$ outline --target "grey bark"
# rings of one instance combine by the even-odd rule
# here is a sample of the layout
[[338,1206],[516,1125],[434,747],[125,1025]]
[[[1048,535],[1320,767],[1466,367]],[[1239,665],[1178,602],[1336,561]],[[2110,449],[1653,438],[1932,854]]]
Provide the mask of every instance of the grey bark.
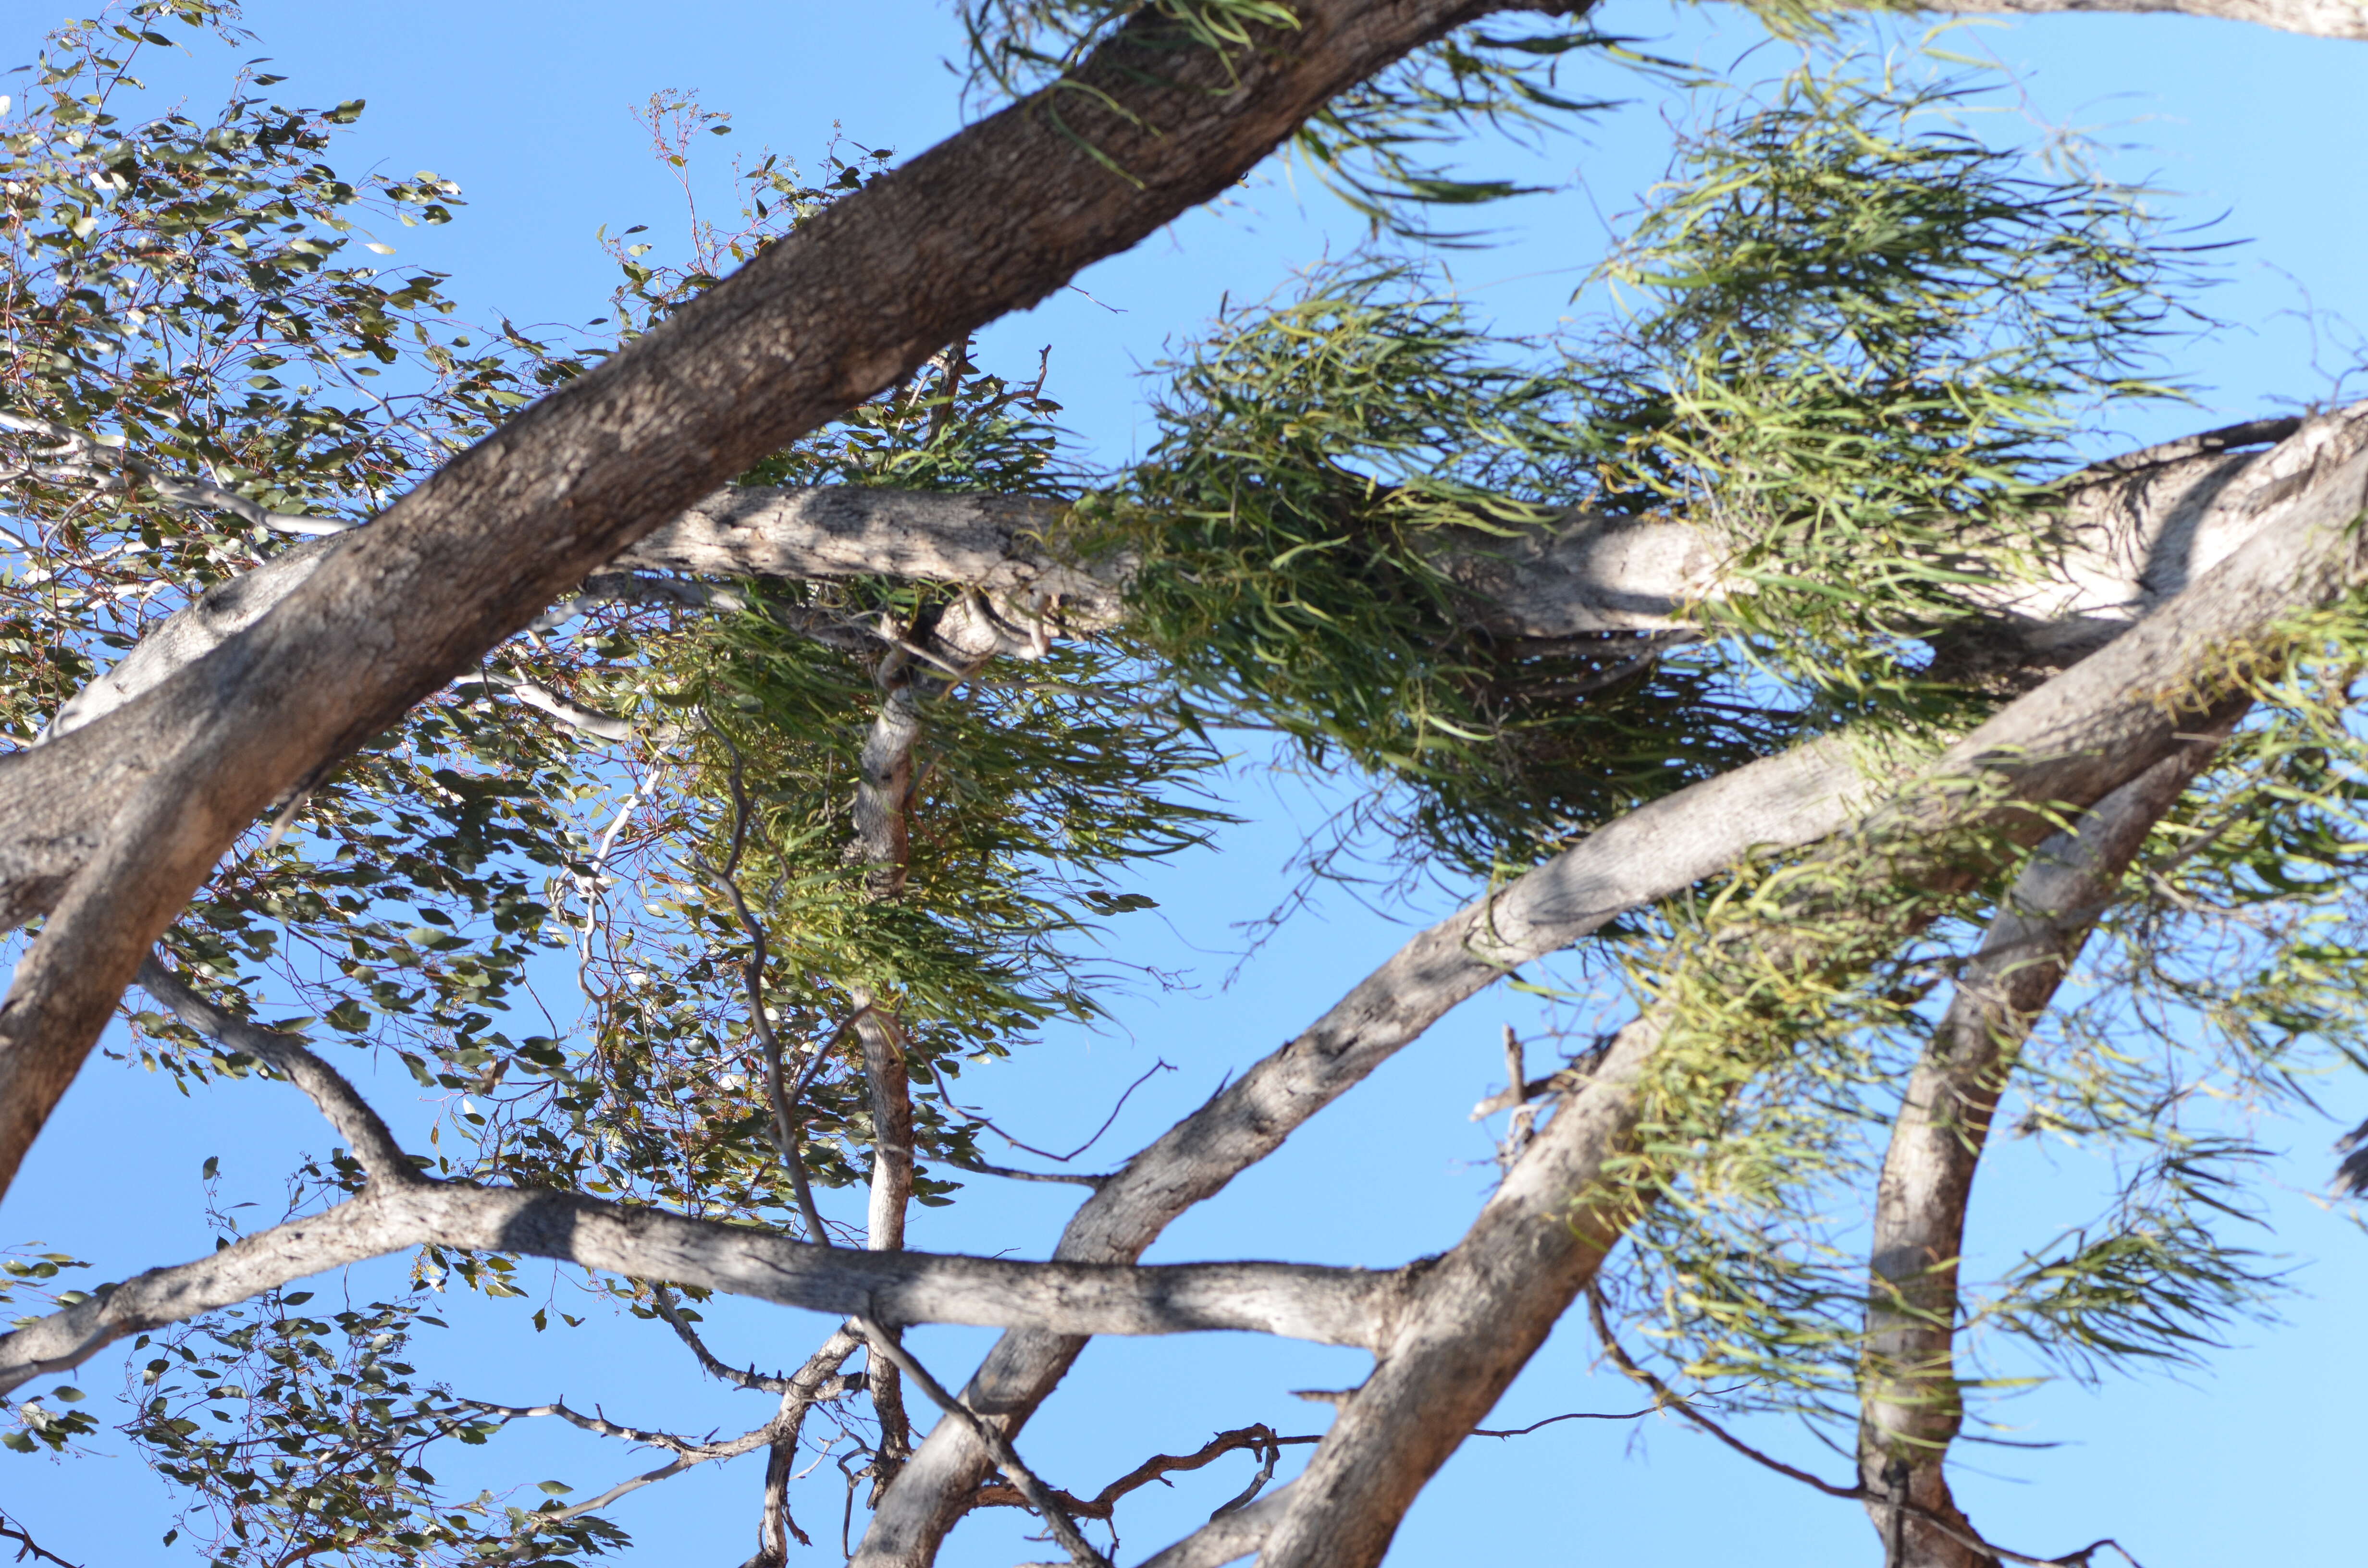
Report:
[[[859,775],[852,812],[856,832],[850,852],[866,869],[867,893],[875,900],[897,900],[905,892],[910,864],[910,812],[915,784],[914,750],[921,730],[917,694],[906,654],[892,647],[876,666],[880,704],[859,756]],[[872,1170],[868,1199],[866,1245],[875,1251],[902,1249],[915,1182],[914,1113],[902,1022],[865,986],[851,987],[872,1122]],[[874,1500],[882,1494],[912,1454],[912,1429],[902,1392],[903,1366],[866,1335],[872,1401],[881,1429],[872,1461]]]
[[[1048,499],[846,488],[728,488],[710,495],[600,568],[595,598],[646,597],[665,585],[632,582],[632,573],[819,582],[886,575],[974,590],[940,636],[965,657],[1036,653],[1050,636],[1089,634],[1120,623],[1138,559],[1126,551],[1081,554],[1067,538],[1067,505]],[[2296,420],[2254,421],[2126,453],[2067,481],[2044,580],[1964,585],[1962,593],[1981,619],[1952,637],[1958,665],[2059,667],[2103,644],[2240,545],[2254,517],[2214,505],[2260,454],[2248,450],[2286,437]],[[1681,630],[1695,624],[1697,606],[1736,589],[1726,565],[1731,548],[1713,531],[1678,519],[1625,520],[1576,514],[1549,528],[1509,538],[1443,529],[1436,561],[1466,593],[1473,625],[1493,637],[1532,642]],[[213,588],[155,627],[129,655],[62,708],[48,733],[61,736],[120,708],[252,626],[308,577],[325,548],[317,544],[289,550],[247,574]],[[885,647],[877,631],[858,631],[853,646]]]
[[[1679,892],[1763,849],[1798,847],[1839,832],[1875,801],[1880,790],[1845,739],[1823,740],[1699,784],[1617,821],[1550,862],[1417,937],[1312,1026],[1140,1153],[1084,1204],[1064,1231],[1056,1256],[1113,1262],[1136,1258],[1178,1214],[1218,1190],[1455,1006],[1514,968],[1581,939],[1621,912]],[[2213,507],[2259,537],[2211,575],[2212,594],[2184,597],[2075,668],[2018,701],[1950,753],[1927,786],[1883,802],[1888,829],[1950,820],[1952,801],[1990,771],[1991,751],[2021,768],[2028,800],[2091,799],[2120,779],[2097,782],[2102,757],[2157,756],[2178,734],[2177,720],[2159,704],[2121,701],[2133,680],[2153,692],[2176,688],[2176,671],[2209,666],[2225,648],[2248,646],[2288,606],[2317,602],[2349,574],[2341,534],[2362,502],[2368,409],[2315,421],[2219,488]],[[882,1503],[854,1562],[863,1568],[924,1568],[986,1470],[984,1450],[941,1424]],[[974,1375],[967,1403],[1015,1430],[1057,1384],[1083,1344],[1076,1339],[1026,1333],[1005,1335]]]
[[[1973,1183],[1999,1099],[2024,1040],[2053,998],[2097,916],[2119,893],[2122,877],[2151,830],[2217,748],[2214,736],[2168,757],[2099,801],[2070,831],[2049,837],[2021,871],[1973,959],[1960,973],[1951,1005],[1909,1079],[1879,1177],[1870,1260],[1870,1292],[1860,1386],[1862,1417],[1859,1443],[1861,1482],[1872,1497],[1907,1502],[1915,1513],[1868,1503],[1876,1528],[1898,1545],[1893,1568],[1994,1568],[1998,1559],[1966,1543],[1980,1539],[1952,1497],[1943,1466],[1964,1414],[1953,1360],[1960,1261]],[[1929,1517],[1957,1528],[1935,1529]]]
[[266,1289],[423,1244],[556,1259],[632,1277],[674,1281],[843,1316],[866,1315],[894,1324],[1042,1325],[1071,1333],[1134,1335],[1241,1330],[1366,1346],[1380,1339],[1404,1288],[1402,1273],[1255,1262],[1126,1267],[819,1247],[781,1235],[561,1193],[375,1178],[364,1193],[315,1217],[288,1221],[194,1262],[155,1269],[0,1337],[0,1392],[36,1376],[77,1365],[114,1340],[245,1300]]
[[[302,789],[625,550],[761,459],[907,373],[939,347],[1053,290],[1087,264],[1121,250],[1227,187],[1325,101],[1456,26],[1506,6],[1481,0],[1304,0],[1291,32],[1253,28],[1252,46],[1228,52],[1171,46],[1167,22],[1145,9],[1079,65],[1057,121],[1034,99],[985,119],[870,185],[761,251],[740,271],[450,463],[377,520],[341,537],[303,583],[250,631],[97,722],[0,762],[0,837],[19,916],[25,886],[55,903],[0,1012],[0,1183],[9,1182],[148,949],[238,835],[271,802]],[[77,812],[57,785],[80,772],[91,789]]]
[[[1963,836],[1975,829],[1991,854],[2044,838],[2055,809],[2086,807],[2157,763],[2196,744],[2194,727],[2213,731],[2248,700],[2226,686],[2233,658],[2274,656],[2276,624],[2293,611],[2325,602],[2360,576],[2354,531],[2368,496],[2368,433],[2337,417],[2313,422],[2271,454],[2249,492],[2263,524],[2246,548],[2122,639],[2007,708],[1867,814],[1827,853],[1837,869],[1870,880],[1907,876],[1930,888],[1964,884],[1986,870]],[[1601,1184],[1611,1159],[1629,1153],[1642,1078],[1672,1019],[1654,1012],[1621,1032],[1592,1075],[1570,1093],[1457,1248],[1421,1275],[1398,1332],[1294,1487],[1295,1503],[1263,1546],[1261,1568],[1367,1568],[1380,1561],[1408,1504],[1532,1355],[1630,1222],[1633,1199]],[[1801,960],[1818,926],[1793,916],[1740,935]],[[1945,836],[1955,846],[1944,860],[1918,860],[1918,852]]]

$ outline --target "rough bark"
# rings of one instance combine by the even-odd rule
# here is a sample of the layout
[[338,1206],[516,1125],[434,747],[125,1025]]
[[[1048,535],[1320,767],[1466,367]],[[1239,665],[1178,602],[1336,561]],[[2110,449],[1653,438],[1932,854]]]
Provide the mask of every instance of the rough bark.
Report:
[[[993,115],[828,209],[667,321],[450,462],[371,526],[341,535],[306,581],[246,633],[98,722],[0,763],[0,842],[32,859],[56,905],[0,1011],[0,1184],[13,1175],[154,941],[256,813],[334,766],[626,549],[770,452],[906,374],[939,347],[1044,296],[1089,263],[1123,249],[1234,182],[1331,97],[1461,24],[1506,6],[1483,0],[1304,0],[1291,32],[1255,28],[1252,46],[1226,52],[1175,46],[1157,13],[1146,10],[1079,65],[1057,121],[1037,99]],[[66,827],[56,784],[84,768],[111,804]],[[85,856],[68,887],[56,859]]]
[[[1870,1261],[1870,1293],[1860,1387],[1863,1418],[1859,1441],[1861,1481],[1872,1498],[1907,1502],[1914,1513],[1869,1502],[1875,1528],[1895,1546],[1892,1568],[1996,1568],[1998,1558],[1967,1543],[1981,1539],[1956,1505],[1945,1476],[1944,1460],[1962,1426],[1963,1404],[1953,1362],[1960,1258],[1972,1186],[1998,1104],[2021,1045],[2058,988],[2097,916],[2117,896],[2123,873],[2148,834],[2217,747],[2209,738],[2164,760],[2101,800],[2070,830],[2044,842],[2020,875],[1971,962],[1960,973],[1951,1006],[1909,1079],[1879,1177]],[[1934,1528],[1928,1517],[1956,1527],[1953,1534]]]
[[[1828,739],[1706,781],[1631,814],[1414,939],[1315,1024],[1128,1163],[1069,1221],[1055,1256],[1111,1262],[1136,1258],[1179,1213],[1215,1192],[1459,1003],[1513,968],[1580,939],[1622,911],[1680,891],[1740,861],[1756,847],[1784,848],[1818,841],[1848,824],[1874,790],[1846,741]],[[2157,757],[2179,735],[2178,715],[2156,697],[2178,689],[2179,672],[2223,668],[2230,650],[2251,647],[2286,608],[2319,602],[2350,576],[2347,530],[2368,485],[2368,411],[2317,420],[2252,463],[2216,496],[2214,508],[2249,518],[2250,542],[2192,589],[2105,649],[2014,703],[1948,755],[1930,781],[1884,804],[1884,825],[1907,832],[1948,822],[1975,778],[1994,789],[2006,767],[2021,800],[2086,801],[2119,784],[2114,759]],[[854,1561],[862,1568],[925,1568],[985,1471],[985,1451],[941,1423],[883,1502]],[[1023,1332],[1000,1340],[970,1383],[968,1403],[1015,1430],[1060,1381],[1083,1342]]]

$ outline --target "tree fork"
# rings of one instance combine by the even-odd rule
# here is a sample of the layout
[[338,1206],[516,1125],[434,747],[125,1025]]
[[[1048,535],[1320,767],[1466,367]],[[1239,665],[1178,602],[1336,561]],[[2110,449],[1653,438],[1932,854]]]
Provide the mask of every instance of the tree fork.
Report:
[[[1463,23],[1510,6],[1479,0],[1304,0],[1292,30],[1255,28],[1247,48],[1172,50],[1157,12],[1144,10],[1078,65],[1059,121],[1035,98],[993,115],[831,207],[653,330],[454,460],[369,527],[342,535],[306,582],[247,633],[126,707],[58,743],[105,778],[120,807],[80,830],[86,852],[0,1008],[0,1191],[4,1191],[151,946],[257,813],[322,776],[619,553],[763,458],[906,374],[939,347],[1054,290],[1084,266],[1130,246],[1183,211],[1218,195],[1335,95]],[[27,753],[0,760],[0,825],[57,838],[56,807],[30,798]]]

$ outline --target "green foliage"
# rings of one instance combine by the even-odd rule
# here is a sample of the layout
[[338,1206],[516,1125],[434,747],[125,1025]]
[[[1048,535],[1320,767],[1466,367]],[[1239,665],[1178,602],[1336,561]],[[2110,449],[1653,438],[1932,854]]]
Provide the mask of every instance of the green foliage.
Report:
[[573,1563],[621,1549],[630,1538],[598,1515],[573,1513],[554,1495],[525,1506],[490,1493],[446,1497],[426,1462],[430,1446],[446,1439],[481,1447],[505,1422],[421,1381],[407,1358],[416,1324],[442,1325],[414,1301],[381,1301],[318,1315],[303,1312],[312,1291],[273,1291],[249,1304],[136,1344],[155,1353],[131,1374],[130,1396],[138,1413],[125,1431],[151,1453],[157,1471],[200,1499],[165,1540],[188,1533],[215,1568],[287,1562],[291,1529],[313,1550],[356,1564]]
[[2176,295],[2196,278],[2184,252],[2166,244],[2137,190],[2034,168],[2027,155],[1987,147],[1953,123],[1979,107],[1977,84],[1867,81],[1845,66],[1804,68],[1683,144],[1679,176],[1666,185],[1605,276],[1641,294],[1598,426],[1619,448],[1606,486],[1632,506],[1676,506],[1733,540],[1736,574],[1759,591],[1725,598],[1716,613],[1793,673],[1853,696],[1899,657],[1899,644],[1962,617],[1964,583],[2032,576],[2044,550],[2044,505],[2084,419],[2103,404],[2171,394],[2147,373],[2161,341],[2186,314]]
[[[2365,621],[2357,600],[2297,619],[2252,660],[2248,682],[2261,706],[2155,832],[2088,946],[2073,983],[2028,1041],[2012,1054],[1996,1137],[2040,1140],[2078,1154],[2107,1199],[2098,1217],[2010,1251],[1994,1278],[1960,1279],[1958,1387],[1975,1415],[2049,1365],[2087,1380],[2165,1360],[2192,1364],[2241,1318],[2267,1315],[2285,1285],[2283,1266],[2256,1244],[2260,1123],[2271,1113],[2310,1108],[2317,1082],[2368,1057],[2368,911],[2358,889],[2368,862],[2368,744],[2353,712]],[[1735,887],[1686,923],[1646,977],[1646,994],[1678,1006],[1642,1153],[1630,1170],[1640,1221],[1614,1276],[1621,1300],[1682,1377],[1705,1385],[1748,1381],[1759,1403],[1854,1424],[1866,1300],[1864,1205],[1908,1068],[1931,1037],[1954,958],[1975,943],[2004,881],[1945,897],[1922,860],[1855,890],[1813,880],[1828,853]],[[1803,875],[1829,912],[1804,926]],[[1902,947],[1882,937],[1921,927],[1924,940]],[[1771,933],[1735,949],[1732,933]],[[1805,929],[1816,961],[1799,961]]]
[[[1175,672],[1189,699],[1227,723],[1280,729],[1319,767],[1334,756],[1413,787],[1412,829],[1453,861],[1485,869],[1498,856],[1514,858],[1780,742],[1786,726],[1721,688],[1715,671],[1682,660],[1653,661],[1649,641],[1607,635],[1531,649],[1491,634],[1440,561],[1441,552],[1547,522],[1560,513],[1574,449],[1589,440],[1581,391],[1565,376],[1517,362],[1518,345],[1479,331],[1454,300],[1412,293],[1406,269],[1379,266],[1317,274],[1298,301],[1237,313],[1167,370],[1160,439],[1104,510],[1110,533],[1141,554],[1127,634]],[[1679,711],[1710,717],[1699,729],[1667,722]]]
[[[1140,553],[1134,634],[1226,722],[1280,728],[1319,767],[1334,754],[1406,785],[1412,802],[1398,822],[1417,843],[1468,869],[1525,860],[1632,806],[1817,728],[1869,717],[1915,733],[1962,719],[1970,698],[1920,680],[1925,639],[1965,617],[1964,585],[2028,577],[2045,557],[2046,506],[2081,416],[2100,402],[2159,392],[2135,371],[2174,310],[2164,291],[2177,279],[2132,191],[2041,174],[1940,122],[1969,88],[1909,88],[1805,67],[1692,140],[1607,274],[1642,295],[1639,307],[1595,334],[1538,343],[1486,333],[1438,281],[1406,265],[1360,263],[1311,274],[1296,299],[1235,312],[1168,366],[1159,442],[1104,505],[1106,535]],[[1717,645],[1670,657],[1656,641],[1614,635],[1531,644],[1490,633],[1442,562],[1447,552],[1567,516],[1574,507],[1616,517],[1681,517],[1725,541],[1737,589],[1701,610]]]
[[[1379,232],[1458,244],[1471,236],[1433,233],[1425,216],[1433,208],[1474,206],[1537,190],[1502,178],[1469,177],[1456,167],[1456,157],[1480,128],[1525,136],[1568,115],[1593,114],[1611,105],[1565,97],[1556,80],[1563,57],[1586,49],[1624,53],[1616,40],[1588,29],[1549,27],[1532,18],[1498,17],[1490,28],[1467,27],[1410,54],[1326,102],[1292,132],[1288,151],[1330,191]],[[962,0],[960,7],[971,43],[972,87],[1035,103],[1066,131],[1072,98],[1083,98],[1132,122],[1139,116],[1123,99],[1087,87],[1074,74],[1087,53],[1124,33],[1133,70],[1156,80],[1162,57],[1212,51],[1233,71],[1263,51],[1287,47],[1300,22],[1290,6],[1272,0]],[[1081,144],[1120,177],[1133,177],[1088,142]]]
[[[288,1026],[390,1051],[446,1108],[433,1142],[442,1174],[586,1191],[776,1227],[791,1207],[741,976],[764,932],[760,1006],[801,1063],[806,1174],[831,1187],[861,1181],[880,1137],[848,1024],[868,1004],[896,1017],[918,1093],[916,1153],[935,1167],[975,1165],[983,1123],[952,1101],[950,1081],[1160,977],[1107,955],[1107,926],[1148,904],[1127,872],[1204,838],[1217,725],[1273,731],[1312,768],[1361,775],[1384,854],[1465,877],[1517,867],[1670,790],[1842,723],[1911,749],[1989,700],[1927,680],[1928,644],[1964,615],[1962,589],[2047,570],[2047,507],[2097,405],[2163,393],[2150,369],[2193,267],[2148,221],[2142,194],[1991,150],[1955,126],[1972,94],[1845,64],[1805,66],[1753,100],[1725,93],[1605,272],[1622,311],[1552,338],[1496,332],[1437,269],[1377,255],[1310,272],[1294,296],[1220,315],[1162,369],[1161,435],[1143,462],[1098,477],[1064,454],[1044,358],[1027,380],[973,365],[969,344],[746,474],[747,483],[865,485],[1074,499],[1053,548],[1132,558],[1131,622],[1110,640],[965,668],[932,639],[972,608],[959,587],[891,580],[732,585],[713,612],[611,603],[513,642],[245,841],[167,940],[197,984],[295,1006]],[[622,231],[609,314],[548,338],[461,324],[438,276],[359,261],[368,222],[444,222],[461,202],[448,180],[342,181],[324,160],[361,106],[289,110],[247,77],[217,117],[137,116],[136,53],[232,13],[183,0],[62,29],[3,142],[0,410],[283,508],[358,523],[541,388],[565,381],[878,173],[890,153],[834,142],[810,176],[777,154],[734,167],[737,226],[689,217],[681,255]],[[2065,1006],[2016,1058],[2012,1130],[2098,1154],[2108,1201],[1965,1293],[1966,1390],[2014,1387],[2032,1352],[2078,1373],[2194,1354],[2277,1286],[2274,1262],[2238,1244],[2254,1113],[2296,1104],[2336,1061],[2367,1062],[2362,746],[2351,688],[2368,651],[2356,603],[2231,657],[2263,708],[2150,843]],[[2005,876],[1962,870],[1984,842],[1825,848],[1748,868],[1616,930],[1596,960],[1674,1012],[1624,1184],[1638,1219],[1611,1283],[1683,1378],[1749,1381],[1759,1403],[1851,1419],[1868,1300],[1861,1210],[1905,1077]],[[427,1450],[484,1444],[508,1417],[421,1378],[407,1359],[416,1299],[312,1315],[297,1291],[162,1335],[142,1371],[131,1437],[197,1503],[187,1527],[218,1562],[575,1561],[624,1544],[592,1509],[438,1487]],[[242,522],[188,513],[42,435],[8,436],[0,726],[21,741],[156,619],[274,548]],[[1609,40],[1546,28],[1455,35],[1321,110],[1295,151],[1378,229],[1417,232],[1417,213],[1515,193],[1457,171],[1472,132],[1594,110],[1556,89],[1555,62]],[[1518,640],[1492,629],[1448,561],[1578,512],[1713,529],[1740,585],[1673,635]],[[1292,17],[1267,0],[980,0],[965,7],[982,80],[1062,113],[1082,53],[1126,26],[1153,46],[1241,57]],[[868,734],[898,713],[917,724],[904,866],[869,864],[853,824]],[[144,1012],[138,1054],[191,1086],[262,1068]],[[729,118],[665,93],[642,111],[660,164],[680,175]],[[65,1387],[19,1404],[6,1446],[58,1452],[94,1428]],[[630,739],[594,744],[499,695],[523,680],[627,722]],[[421,1280],[522,1297],[512,1259],[427,1249]],[[566,967],[585,1008],[526,1032],[531,982]],[[304,1170],[296,1209],[363,1182],[337,1154]],[[71,1257],[9,1258],[0,1293],[40,1294]],[[653,1281],[592,1281],[646,1316]],[[950,1202],[956,1184],[925,1165],[919,1200]]]

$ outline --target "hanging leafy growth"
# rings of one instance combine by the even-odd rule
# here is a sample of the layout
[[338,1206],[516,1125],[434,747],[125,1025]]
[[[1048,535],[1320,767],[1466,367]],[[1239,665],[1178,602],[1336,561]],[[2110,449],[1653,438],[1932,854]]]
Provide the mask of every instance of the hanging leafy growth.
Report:
[[[1486,332],[1439,279],[1407,264],[1344,265],[1310,275],[1295,300],[1235,312],[1168,367],[1159,443],[1110,501],[1113,531],[1144,559],[1134,591],[1140,637],[1228,721],[1280,727],[1320,766],[1334,754],[1406,784],[1417,841],[1466,868],[1525,859],[1638,803],[1843,718],[1928,726],[1961,716],[1963,698],[1920,681],[1921,642],[1967,615],[1963,585],[2025,578],[2042,566],[2054,483],[2098,405],[2164,391],[2136,372],[2174,317],[2177,273],[2133,191],[2042,173],[1952,129],[1969,86],[1913,87],[1806,66],[1692,140],[1606,276],[1638,295],[1636,308],[1593,335],[1534,342]],[[1702,608],[1717,645],[1670,657],[1655,640],[1610,635],[1533,646],[1491,633],[1445,564],[1447,554],[1576,512],[1616,517],[1682,517],[1725,541],[1737,590]]]

